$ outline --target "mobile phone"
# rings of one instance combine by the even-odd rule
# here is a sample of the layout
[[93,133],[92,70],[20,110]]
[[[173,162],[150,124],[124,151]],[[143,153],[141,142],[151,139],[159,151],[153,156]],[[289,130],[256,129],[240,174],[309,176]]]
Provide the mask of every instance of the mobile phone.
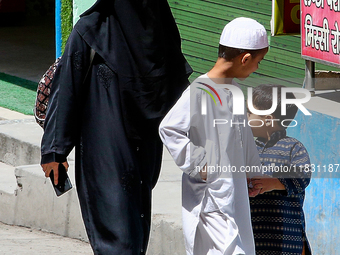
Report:
[[53,169],[50,173],[50,178],[55,191],[57,196],[60,196],[65,193],[72,188],[72,185],[69,178],[65,168],[63,164],[60,163],[58,169],[58,183],[56,186],[54,183],[54,176]]

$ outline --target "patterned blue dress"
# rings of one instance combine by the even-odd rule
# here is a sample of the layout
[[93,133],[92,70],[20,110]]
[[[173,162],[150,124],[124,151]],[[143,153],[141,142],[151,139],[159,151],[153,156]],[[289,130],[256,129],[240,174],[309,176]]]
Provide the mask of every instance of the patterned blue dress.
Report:
[[311,254],[305,231],[305,222],[303,210],[303,205],[305,194],[305,188],[309,185],[311,174],[309,170],[310,161],[308,153],[304,146],[296,139],[286,136],[286,130],[281,130],[272,134],[270,140],[266,143],[259,137],[256,142],[262,164],[268,172],[266,174],[279,179],[286,189],[285,191],[278,190],[267,192],[250,199],[251,214],[256,250],[256,255],[301,255],[304,241],[307,245],[306,254]]

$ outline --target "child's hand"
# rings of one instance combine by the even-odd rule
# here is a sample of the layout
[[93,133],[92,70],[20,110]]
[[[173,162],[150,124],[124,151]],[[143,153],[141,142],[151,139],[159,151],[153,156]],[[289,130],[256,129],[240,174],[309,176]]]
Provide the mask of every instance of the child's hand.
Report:
[[269,192],[275,190],[285,190],[285,186],[278,180],[280,179],[269,177],[271,176],[262,176],[260,177],[255,177],[251,179],[251,182],[253,186],[253,188],[260,190],[259,193],[260,194],[264,194],[262,193]]
[[260,194],[261,189],[249,188],[248,186],[248,193],[249,197],[255,197],[259,194]]
[[254,188],[252,183],[250,179],[248,177],[247,179],[248,189],[248,193],[249,197],[254,197],[258,195],[260,191],[260,189],[256,189]]
[[206,165],[200,170],[199,174],[200,172],[200,176],[202,180],[206,181],[207,179],[207,165]]

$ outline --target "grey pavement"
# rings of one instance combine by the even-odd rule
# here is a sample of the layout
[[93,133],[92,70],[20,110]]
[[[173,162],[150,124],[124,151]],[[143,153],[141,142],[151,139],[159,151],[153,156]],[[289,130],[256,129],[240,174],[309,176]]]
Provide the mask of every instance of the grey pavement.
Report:
[[6,225],[0,222],[0,254],[5,255],[35,255],[39,254],[60,255],[69,255],[78,254],[89,255],[93,254],[89,243],[82,241],[70,238],[64,237],[54,234],[41,231],[34,229],[22,227]]

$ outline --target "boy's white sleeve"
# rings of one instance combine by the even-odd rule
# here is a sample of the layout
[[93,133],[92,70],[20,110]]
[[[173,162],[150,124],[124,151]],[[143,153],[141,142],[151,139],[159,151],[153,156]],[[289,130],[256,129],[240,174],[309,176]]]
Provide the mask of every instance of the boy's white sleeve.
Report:
[[245,146],[246,164],[248,166],[253,170],[246,174],[248,178],[252,178],[256,176],[261,176],[263,175],[262,170],[262,166],[259,155],[251,129],[249,126],[246,126],[246,142]]
[[160,124],[159,131],[161,139],[176,163],[182,171],[191,176],[200,179],[199,174],[199,170],[207,163],[205,155],[206,153],[204,147],[200,146],[195,146],[189,138],[188,135],[189,130],[193,123],[192,123],[197,116],[199,108],[192,106],[197,103],[191,101],[191,107],[190,104],[190,99],[196,100],[196,97],[190,98],[190,89],[187,89],[171,110],[169,111]]

